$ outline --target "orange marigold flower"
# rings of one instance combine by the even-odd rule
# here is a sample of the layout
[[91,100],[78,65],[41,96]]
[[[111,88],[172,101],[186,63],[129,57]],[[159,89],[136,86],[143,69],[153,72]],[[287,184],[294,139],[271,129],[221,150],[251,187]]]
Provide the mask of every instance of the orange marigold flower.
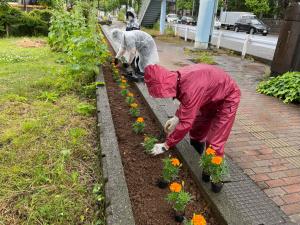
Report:
[[144,118],[142,117],[138,117],[140,118],[137,118],[136,122],[141,123],[145,122],[144,121]]
[[176,158],[171,158],[171,162],[173,166],[177,167],[180,166],[180,161]]
[[218,156],[214,156],[211,161],[212,163],[216,165],[220,165],[222,163],[223,159],[222,157]]
[[169,187],[172,192],[176,192],[177,193],[181,191],[182,189],[182,185],[180,183],[174,182],[169,186],[171,187]]
[[129,106],[132,108],[137,108],[138,106],[138,104],[137,103],[133,103]]
[[206,155],[215,155],[216,153],[216,152],[213,148],[209,147],[208,147],[206,151]]
[[205,218],[201,215],[194,214],[192,220],[192,224],[195,225],[206,225],[206,222]]
[[126,95],[129,97],[133,97],[134,96],[133,93],[130,92]]
[[122,79],[121,81],[124,85],[127,81],[125,79]]

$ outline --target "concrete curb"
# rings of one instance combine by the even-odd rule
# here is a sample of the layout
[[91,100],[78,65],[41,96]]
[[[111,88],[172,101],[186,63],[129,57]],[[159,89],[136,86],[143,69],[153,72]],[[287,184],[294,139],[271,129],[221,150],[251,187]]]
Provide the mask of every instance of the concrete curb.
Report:
[[[102,154],[103,173],[105,184],[106,208],[106,225],[135,225],[135,223],[131,205],[127,186],[117,140],[109,103],[106,87],[105,86],[101,86],[96,89],[97,101],[97,111],[98,125],[100,132],[100,139]],[[100,68],[100,72],[96,79],[97,82],[104,82],[104,80],[102,68]]]
[[[186,138],[178,144],[177,147],[178,152],[188,168],[203,195],[212,206],[212,208],[223,224],[242,225],[285,225],[292,224],[287,217],[282,211],[261,189],[231,160],[227,158],[229,165],[232,178],[230,183],[225,184],[222,192],[218,194],[215,194],[211,192],[209,184],[206,184],[201,181],[201,170],[199,167],[198,157],[196,153],[191,147],[187,138]],[[165,123],[167,119],[174,115],[176,108],[170,99],[154,99],[149,96],[147,89],[143,83],[135,83],[135,85],[143,97],[155,117],[161,126]],[[103,32],[116,52],[118,50],[117,46],[113,43],[106,27],[103,27]]]

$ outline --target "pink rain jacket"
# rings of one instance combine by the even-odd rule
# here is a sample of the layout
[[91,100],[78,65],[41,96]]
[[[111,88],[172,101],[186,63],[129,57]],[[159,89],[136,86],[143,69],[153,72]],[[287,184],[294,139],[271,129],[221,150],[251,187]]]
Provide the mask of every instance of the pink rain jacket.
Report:
[[176,128],[167,138],[166,144],[171,147],[175,145],[184,138],[187,133],[190,132],[190,137],[199,141],[206,141],[210,144],[222,155],[224,151],[224,145],[227,140],[231,130],[240,99],[240,92],[239,88],[233,79],[224,71],[214,66],[202,64],[197,64],[184,67],[175,72],[166,69],[157,65],[150,65],[145,68],[145,74],[144,78],[150,95],[156,98],[169,98],[176,97],[181,103],[176,115],[180,121]]

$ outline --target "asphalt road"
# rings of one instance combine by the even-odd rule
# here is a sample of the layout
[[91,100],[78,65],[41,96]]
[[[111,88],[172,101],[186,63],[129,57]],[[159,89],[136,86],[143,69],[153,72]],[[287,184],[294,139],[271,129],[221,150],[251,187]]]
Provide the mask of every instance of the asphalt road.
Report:
[[[274,55],[278,39],[278,36],[274,35],[263,36],[260,34],[251,35],[247,46],[247,54],[262,58],[268,60],[272,60]],[[246,32],[236,32],[228,30],[224,30],[222,29],[218,30],[214,29],[212,43],[216,45],[218,41],[219,34],[222,32],[221,40],[220,45],[222,47],[240,52],[242,52],[243,47],[246,39],[248,35]],[[180,37],[185,37],[186,31],[187,29],[187,38],[191,40],[195,40],[196,26],[177,24],[177,35],[182,36]]]

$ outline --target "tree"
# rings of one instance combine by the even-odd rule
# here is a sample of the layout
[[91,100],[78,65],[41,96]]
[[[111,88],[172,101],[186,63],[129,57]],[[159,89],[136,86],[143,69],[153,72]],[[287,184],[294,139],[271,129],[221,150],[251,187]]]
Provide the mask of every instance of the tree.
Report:
[[176,0],[176,7],[178,11],[188,10],[192,10],[193,6],[193,0]]
[[263,14],[269,12],[270,8],[269,4],[269,0],[245,0],[245,3],[247,7],[257,15],[260,15],[261,18]]

